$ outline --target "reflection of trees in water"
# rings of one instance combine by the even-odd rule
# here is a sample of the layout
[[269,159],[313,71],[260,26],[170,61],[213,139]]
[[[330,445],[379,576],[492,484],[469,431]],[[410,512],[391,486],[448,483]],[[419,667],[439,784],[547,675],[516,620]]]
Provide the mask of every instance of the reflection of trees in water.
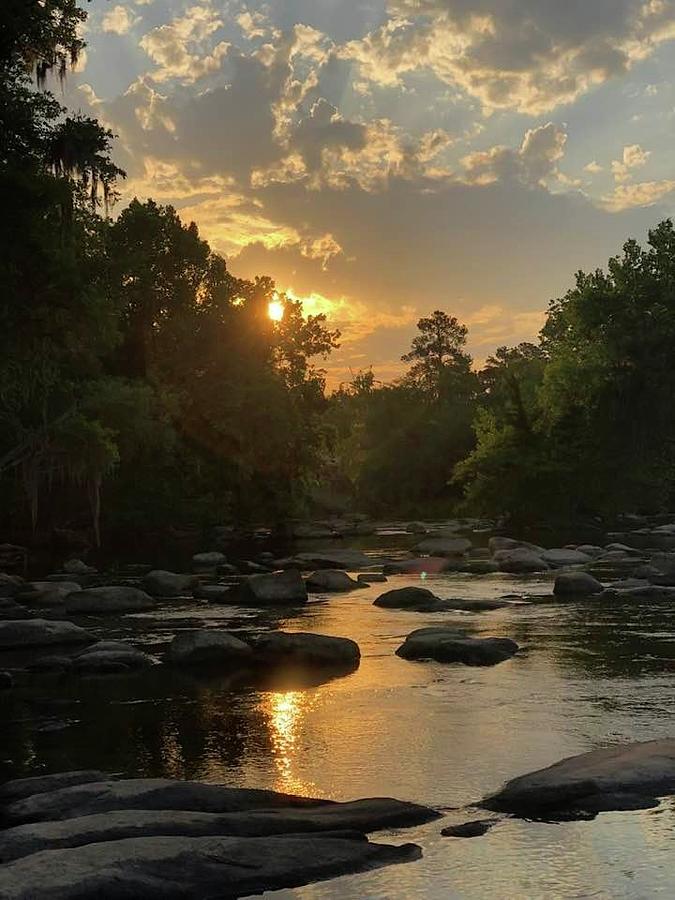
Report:
[[94,768],[136,776],[191,778],[223,778],[254,760],[274,758],[279,780],[290,790],[292,765],[299,725],[308,704],[309,688],[339,673],[326,671],[309,675],[300,671],[269,675],[254,684],[250,673],[226,674],[191,674],[163,669],[128,678],[100,678],[84,680],[50,679],[2,696],[0,711],[8,732],[0,762],[8,778],[43,769],[47,771]]
[[670,673],[675,669],[675,611],[667,602],[615,600],[604,602],[589,600],[571,605],[565,609],[564,626],[554,640],[552,648],[556,661],[580,674],[608,677],[632,677]]

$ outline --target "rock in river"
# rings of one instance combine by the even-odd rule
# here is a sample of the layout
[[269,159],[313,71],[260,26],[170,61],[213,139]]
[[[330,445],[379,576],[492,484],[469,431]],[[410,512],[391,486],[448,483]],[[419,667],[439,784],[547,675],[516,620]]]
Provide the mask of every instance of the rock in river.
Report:
[[307,588],[298,570],[294,569],[279,573],[254,575],[250,576],[235,589],[233,599],[239,604],[256,606],[281,605],[293,605],[307,602]]
[[547,571],[550,567],[548,563],[539,555],[534,551],[524,547],[519,547],[514,549],[497,550],[494,554],[494,559],[498,564],[500,570],[504,572],[517,574],[532,573]]
[[487,809],[506,812],[529,817],[567,817],[613,810],[648,808],[656,805],[657,798],[675,793],[675,739],[665,739],[607,747],[567,758],[549,767],[516,778],[508,782],[500,791],[484,800],[481,805]]
[[431,659],[439,662],[448,663],[457,662],[474,666],[485,666],[494,665],[510,658],[519,650],[518,643],[507,638],[469,638],[449,627],[433,626],[413,631],[396,651],[397,656],[410,660]]
[[546,550],[540,554],[541,558],[553,568],[560,568],[565,566],[589,564],[592,560],[592,557],[578,550],[562,548],[557,548]]
[[168,650],[167,661],[175,665],[214,665],[230,667],[238,667],[250,663],[252,656],[251,647],[243,641],[227,632],[219,630],[191,630],[181,632],[175,636]]
[[384,608],[393,609],[404,609],[422,611],[430,611],[438,608],[443,602],[428,589],[416,587],[406,587],[388,591],[381,595],[375,600],[373,605]]
[[359,587],[359,583],[353,579],[344,570],[330,569],[320,569],[310,575],[305,582],[308,590],[314,592],[347,592]]
[[4,900],[89,900],[92,896],[115,900],[131,898],[201,900],[205,897],[234,897],[303,884],[374,867],[419,858],[421,851],[414,845],[373,844],[365,834],[379,829],[415,826],[439,817],[434,809],[385,797],[342,803],[277,793],[273,791],[230,788],[219,785],[156,779],[95,780],[100,772],[78,772],[12,781],[0,788],[5,830],[0,832],[0,860],[3,864],[0,893]]
[[163,597],[170,598],[183,596],[190,592],[196,582],[195,576],[187,574],[179,574],[163,570],[152,570],[144,576],[143,582],[143,586],[148,593],[155,597]]
[[360,659],[360,651],[357,643],[350,639],[310,633],[291,633],[275,631],[260,635],[253,644],[254,653],[258,661],[266,665],[287,665],[339,667],[346,666],[357,666]]
[[462,556],[468,552],[472,547],[472,543],[469,539],[453,537],[438,537],[430,536],[418,544],[414,549],[420,553],[443,557],[451,557]]
[[19,649],[30,647],[93,642],[94,638],[84,629],[71,622],[39,619],[0,621],[0,649]]
[[583,572],[571,572],[567,573],[562,573],[556,576],[553,592],[558,596],[584,596],[593,594],[597,594],[603,591],[603,585],[589,573]]
[[227,836],[155,836],[89,844],[81,847],[39,852],[5,865],[2,877],[2,900],[89,900],[93,897],[121,900],[133,897],[145,900],[201,900],[206,897],[239,897],[287,887],[294,887],[328,878],[419,858],[422,851],[415,845],[375,844],[357,837],[329,833],[325,835],[301,836],[282,835],[263,838],[242,838]]
[[70,613],[86,613],[90,614],[138,612],[154,608],[155,602],[148,594],[137,588],[126,586],[104,586],[79,591],[68,595],[65,600],[66,610]]

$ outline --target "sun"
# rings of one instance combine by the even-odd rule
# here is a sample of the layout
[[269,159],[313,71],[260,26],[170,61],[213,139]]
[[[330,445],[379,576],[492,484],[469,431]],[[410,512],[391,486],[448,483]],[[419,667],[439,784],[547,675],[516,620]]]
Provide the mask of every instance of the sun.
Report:
[[275,322],[278,322],[282,320],[284,315],[284,305],[280,300],[269,301],[268,308],[268,315],[271,320]]

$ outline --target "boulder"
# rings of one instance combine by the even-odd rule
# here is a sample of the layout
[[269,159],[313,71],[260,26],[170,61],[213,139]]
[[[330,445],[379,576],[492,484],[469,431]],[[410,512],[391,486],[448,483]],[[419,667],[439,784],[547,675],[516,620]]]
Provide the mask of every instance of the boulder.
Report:
[[589,573],[583,572],[571,572],[567,573],[562,573],[556,576],[553,592],[559,596],[584,596],[593,594],[597,594],[603,591],[603,585]]
[[97,568],[88,565],[79,559],[70,559],[64,563],[63,570],[65,573],[77,575],[86,575],[97,574]]
[[436,608],[442,601],[428,589],[416,587],[406,587],[388,591],[381,595],[375,600],[373,605],[384,608],[391,609],[430,610]]
[[223,553],[216,551],[195,554],[192,558],[193,567],[199,571],[214,569],[219,566],[227,564],[227,557]]
[[516,778],[510,781],[498,792],[482,801],[483,808],[529,817],[555,818],[559,816],[566,818],[608,810],[647,808],[657,805],[657,798],[675,793],[675,739],[664,739],[606,747],[564,759],[546,768]]
[[153,658],[134,647],[120,642],[100,642],[87,648],[75,657],[72,662],[72,671],[78,674],[88,674],[121,673],[129,672],[150,667],[156,662]]
[[377,573],[361,573],[357,575],[357,582],[364,584],[379,583],[383,583],[387,582],[387,578],[385,574]]
[[99,770],[79,770],[70,772],[33,776],[11,780],[0,786],[0,804],[26,799],[34,795],[92,782],[99,782],[107,779],[111,776]]
[[427,526],[421,522],[411,522],[406,525],[405,530],[407,533],[414,534],[426,534],[428,530]]
[[312,592],[345,592],[350,591],[360,586],[358,582],[353,579],[343,570],[331,569],[321,569],[311,574],[306,580],[307,589]]
[[337,876],[420,858],[422,851],[415,845],[374,844],[351,835],[275,836],[263,838],[243,838],[227,836],[157,836],[109,841],[71,848],[39,852],[5,865],[2,878],[2,900],[90,900],[93,896],[115,900],[134,897],[146,900],[201,900],[206,897],[241,897],[281,888],[291,888]]
[[167,660],[170,664],[187,666],[200,665],[217,665],[221,667],[239,667],[252,661],[252,651],[249,645],[233,635],[221,630],[190,630],[181,632],[174,637],[167,654]]
[[337,533],[333,527],[327,525],[317,524],[295,524],[292,529],[292,536],[299,539],[318,539],[335,537]]
[[147,810],[139,809],[119,810],[56,821],[37,822],[18,826],[0,832],[0,863],[6,863],[43,850],[55,850],[129,838],[169,835],[193,836],[226,835],[245,837],[261,837],[285,833],[304,834],[356,830],[363,832],[415,824],[435,818],[434,811],[396,800],[378,799],[326,804],[310,809],[277,809],[219,814],[205,812],[174,810]]
[[0,598],[0,621],[18,620],[34,618],[36,613],[21,604],[17,603],[12,598]]
[[458,560],[454,560],[443,557],[426,556],[417,558],[397,560],[387,563],[383,567],[384,575],[411,574],[437,574],[448,571],[458,570],[461,564]]
[[67,596],[72,593],[78,592],[82,590],[81,585],[73,581],[62,581],[58,582],[50,581],[42,582],[30,582],[23,586],[21,596],[33,603],[39,606],[60,606],[64,604]]
[[580,552],[584,554],[593,558],[600,556],[604,552],[602,547],[596,545],[588,544],[583,544],[576,547],[575,549]]
[[378,561],[356,550],[334,549],[336,550],[321,550],[297,553],[293,558],[301,566],[316,568],[345,569],[355,571],[373,566]]
[[468,552],[472,547],[472,543],[468,538],[449,537],[436,537],[430,536],[416,545],[415,550],[420,553],[443,557],[453,557],[462,556]]
[[526,541],[517,540],[512,538],[501,536],[494,536],[489,539],[488,545],[490,551],[493,555],[500,551],[505,550],[528,549],[539,555],[544,552],[544,548]]
[[0,598],[12,598],[18,593],[24,581],[19,576],[11,575],[0,571]]
[[94,641],[93,637],[84,629],[71,622],[39,619],[0,622],[0,649],[22,649],[28,647],[88,643]]
[[493,560],[475,559],[471,559],[461,564],[460,571],[468,574],[481,575],[492,574],[499,571],[499,566],[497,562]]
[[100,614],[111,613],[124,613],[144,611],[154,608],[155,602],[148,594],[138,588],[127,586],[104,586],[82,590],[69,594],[65,599],[66,610],[70,613]]
[[253,645],[254,654],[258,663],[275,666],[295,665],[305,667],[357,666],[360,659],[360,650],[357,643],[347,638],[328,636],[311,633],[291,633],[275,631],[263,634],[256,639]]
[[292,605],[303,604],[307,602],[307,588],[299,572],[293,568],[280,573],[252,575],[235,588],[236,602],[245,605],[257,606]]
[[494,559],[497,563],[500,571],[508,573],[518,574],[533,573],[545,571],[549,570],[549,564],[539,555],[533,551],[524,547],[512,549],[497,550],[494,555]]
[[196,582],[195,576],[187,574],[179,574],[163,570],[152,570],[144,576],[142,584],[146,592],[154,597],[174,598],[175,597],[183,596],[190,592]]
[[72,658],[67,656],[55,655],[46,655],[28,664],[27,669],[30,673],[40,675],[63,675],[71,671],[73,664]]
[[484,820],[476,820],[456,825],[449,826],[441,830],[441,835],[445,836],[463,838],[470,838],[482,836],[488,832],[499,820],[497,819],[486,819]]
[[577,550],[571,549],[554,548],[544,551],[540,554],[541,558],[553,568],[557,568],[567,566],[589,564],[592,560],[591,556]]
[[200,585],[195,588],[192,595],[197,599],[206,600],[213,603],[226,603],[228,600],[233,603],[233,585],[210,584],[208,585]]
[[506,638],[468,638],[451,628],[442,626],[434,626],[413,631],[396,651],[397,656],[410,660],[432,659],[439,662],[448,663],[457,662],[473,666],[488,666],[502,662],[512,657],[519,650],[518,643]]
[[675,602],[675,587],[655,585],[647,583],[643,584],[624,584],[618,582],[603,590],[599,597],[602,601],[662,601]]
[[4,670],[0,670],[0,690],[4,690],[11,689],[14,685],[14,679],[11,673]]

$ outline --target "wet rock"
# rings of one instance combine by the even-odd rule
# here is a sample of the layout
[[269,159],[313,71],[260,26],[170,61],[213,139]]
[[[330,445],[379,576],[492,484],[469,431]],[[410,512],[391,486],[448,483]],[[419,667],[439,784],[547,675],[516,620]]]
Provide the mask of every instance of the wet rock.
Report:
[[662,601],[675,602],[675,587],[662,586],[647,583],[635,584],[617,582],[603,590],[599,597],[602,601]]
[[416,534],[426,534],[428,530],[427,526],[421,522],[411,522],[406,525],[405,529],[407,533]]
[[398,560],[388,563],[383,566],[383,571],[385,575],[409,574],[437,574],[448,571],[457,570],[461,567],[458,560],[453,560],[443,557],[426,556],[417,558]]
[[530,550],[537,555],[541,555],[544,551],[544,548],[531,543],[503,536],[494,536],[489,539],[488,544],[490,552],[494,555],[499,551],[508,550],[525,549]]
[[338,533],[331,526],[316,524],[295,524],[292,529],[292,536],[299,539],[318,539],[335,537]]
[[179,574],[163,570],[153,570],[144,576],[142,584],[146,592],[154,597],[172,598],[176,597],[183,596],[190,592],[196,583],[194,576],[187,574]]
[[252,651],[249,645],[235,636],[221,630],[191,630],[178,633],[170,645],[167,656],[167,661],[174,665],[192,666],[197,665],[214,665],[230,667],[239,667],[251,662],[252,656]]
[[34,618],[35,613],[31,610],[9,598],[0,598],[0,621],[21,620]]
[[14,685],[14,679],[11,673],[4,670],[0,670],[0,690],[4,690],[11,689]]
[[111,776],[99,770],[80,770],[68,772],[33,776],[12,780],[0,786],[0,803],[5,803],[22,800],[35,795],[87,783],[98,782],[110,779]]
[[65,674],[71,670],[73,664],[71,658],[66,656],[48,655],[31,662],[26,669],[33,674],[52,675],[61,675]]
[[564,759],[554,765],[511,780],[499,791],[481,803],[484,808],[530,817],[555,818],[559,816],[573,818],[584,813],[594,814],[599,811],[647,808],[656,805],[656,798],[675,793],[675,738],[607,747]]
[[30,647],[91,642],[95,639],[84,629],[70,622],[39,619],[0,622],[0,649],[19,649]]
[[8,574],[4,572],[0,572],[0,598],[12,598],[18,593],[23,583],[23,579],[18,576]]
[[434,556],[442,556],[453,557],[462,556],[468,552],[472,547],[472,543],[468,538],[448,537],[439,537],[429,536],[414,547],[417,552]]
[[404,609],[425,611],[437,608],[443,602],[428,589],[416,587],[407,587],[388,591],[381,595],[375,600],[373,605],[384,608],[393,609]]
[[580,552],[585,554],[593,558],[600,556],[604,552],[602,547],[596,545],[588,544],[583,544],[576,547],[575,549]]
[[347,592],[359,587],[358,582],[353,579],[343,570],[331,569],[321,569],[311,574],[306,580],[306,585],[308,590],[314,592]]
[[235,594],[236,602],[245,605],[259,606],[290,605],[303,604],[307,602],[307,588],[298,570],[291,569],[281,573],[252,575],[235,588]]
[[355,571],[373,566],[376,561],[357,550],[346,550],[337,549],[333,550],[319,550],[311,552],[303,552],[296,554],[293,558],[299,565],[314,568],[345,569]]
[[492,574],[500,570],[498,563],[493,560],[488,560],[476,559],[474,560],[470,560],[462,564],[460,571],[468,574],[481,575]]
[[470,838],[482,836],[488,832],[499,820],[497,819],[487,819],[483,820],[476,820],[456,825],[446,827],[440,832],[443,836],[463,838]]
[[212,603],[226,603],[228,599],[232,602],[233,586],[231,585],[200,585],[194,589],[193,596],[197,599],[207,600]]
[[223,553],[216,551],[211,552],[206,552],[195,554],[192,558],[193,567],[198,571],[207,571],[215,568],[221,565],[227,564],[227,557]]
[[97,568],[88,565],[79,559],[70,559],[64,563],[63,567],[64,573],[79,575],[89,575],[97,573]]
[[97,896],[112,900],[135,897],[145,900],[200,900],[208,896],[245,896],[284,887],[294,887],[328,878],[419,858],[422,851],[415,845],[379,845],[351,837],[328,835],[300,836],[283,835],[264,838],[159,836],[95,843],[80,847],[36,853],[6,865],[3,872],[3,900],[55,900],[88,900]]
[[354,831],[358,834],[386,828],[403,827],[431,820],[438,815],[432,810],[387,798],[320,805],[311,809],[274,809],[220,814],[177,810],[120,810],[56,821],[40,822],[17,826],[0,832],[0,863],[6,863],[46,849],[54,850],[128,838],[171,835],[195,836],[226,835],[245,837],[261,837],[286,833],[299,834]]
[[387,578],[385,574],[377,573],[361,573],[357,575],[357,582],[364,584],[379,583],[383,583],[387,582]]
[[25,584],[19,597],[25,599],[38,606],[59,606],[64,604],[67,596],[72,593],[78,592],[82,590],[81,585],[74,581],[63,581],[59,582],[49,581],[43,581],[41,582],[32,582]]
[[473,666],[485,666],[494,665],[510,658],[519,650],[518,643],[506,638],[468,638],[449,627],[433,626],[413,631],[396,651],[397,656],[410,660],[432,659],[439,662],[448,663],[457,662]]
[[517,574],[534,573],[546,571],[550,568],[549,564],[539,555],[533,551],[524,547],[512,549],[497,550],[494,555],[494,559],[498,564],[500,571]]
[[541,558],[553,568],[557,568],[567,566],[588,564],[592,561],[592,557],[582,552],[572,549],[553,548],[545,551],[540,554]]
[[252,645],[257,662],[266,665],[283,666],[330,667],[357,666],[360,659],[360,650],[357,643],[350,639],[309,633],[270,632],[259,636]]
[[[108,647],[97,644],[78,655],[72,662],[72,670],[77,674],[83,675],[88,674],[123,673],[151,667],[155,662],[152,657],[130,646],[115,647],[111,641]],[[100,642],[104,644],[108,642]]]
[[241,574],[239,568],[235,565],[231,563],[225,563],[218,566],[216,570],[217,574],[223,576],[236,576]]
[[562,573],[556,576],[553,592],[559,596],[585,596],[593,594],[598,594],[603,591],[603,585],[589,573],[583,572],[572,572],[568,573]]
[[65,599],[66,610],[70,613],[86,613],[95,614],[137,612],[155,608],[155,601],[146,593],[138,588],[127,586],[103,586],[83,590],[68,595]]

